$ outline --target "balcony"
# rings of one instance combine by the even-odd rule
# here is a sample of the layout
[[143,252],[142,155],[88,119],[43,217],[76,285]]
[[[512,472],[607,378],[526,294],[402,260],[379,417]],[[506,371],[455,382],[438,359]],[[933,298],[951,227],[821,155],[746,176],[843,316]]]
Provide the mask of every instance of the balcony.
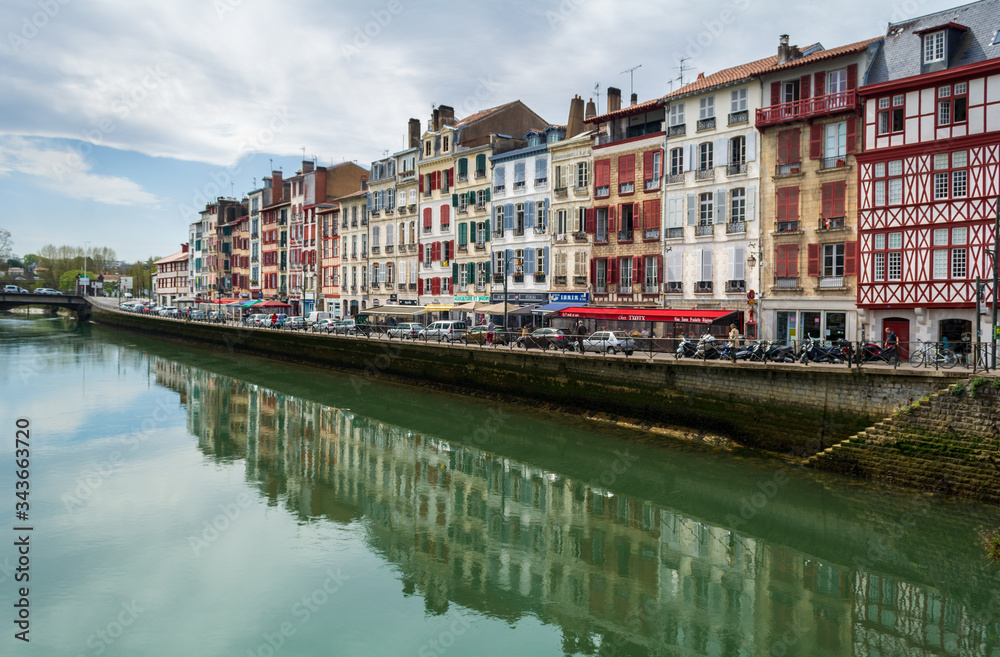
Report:
[[394,251],[394,246],[392,245],[386,245],[385,248],[385,252],[386,254],[393,253]]
[[405,205],[401,205],[395,210],[398,214],[402,215],[407,213],[407,208]]
[[578,232],[573,234],[574,241],[578,243],[586,243],[588,240],[586,232]]
[[412,203],[407,206],[407,210],[411,213],[414,213],[416,210],[416,204]]
[[407,245],[407,250],[410,252],[415,252],[417,249],[417,244],[413,243],[411,243]]
[[604,228],[598,228],[594,238],[595,243],[608,243],[608,233],[606,227]]
[[619,194],[630,194],[634,193],[634,182],[625,182],[619,184]]
[[513,185],[513,191],[523,191],[526,187],[526,183],[523,181],[515,181]]
[[664,283],[664,292],[670,294],[677,294],[682,293],[682,282],[678,281],[672,281]]
[[474,177],[477,179],[481,179],[486,177],[486,170],[484,169],[479,169],[481,170],[476,170],[474,173]]
[[617,232],[617,241],[620,243],[633,243],[633,231],[630,227],[626,229],[622,229]]
[[678,239],[683,237],[683,227],[672,227],[668,228],[667,227],[666,236],[667,239]]
[[[646,284],[644,283],[641,287],[641,293],[645,295],[658,295],[660,292],[660,288],[659,284]],[[636,287],[638,288],[641,286],[637,285]]]
[[819,278],[818,285],[819,289],[839,289],[845,287],[844,276],[824,276]]
[[524,230],[523,226],[521,227],[515,227],[513,231],[513,235],[516,237],[519,237],[524,235]]
[[458,173],[457,176],[457,180],[460,182],[466,182],[468,179],[468,174],[467,172],[465,173]]
[[541,178],[536,178],[534,181],[535,186],[537,187],[541,186],[545,186],[549,183],[547,177],[543,177]]
[[733,222],[726,223],[726,233],[731,235],[732,234],[741,234],[746,232],[746,222],[742,221],[737,221]]
[[546,274],[542,273],[536,273],[533,277],[534,282],[539,283],[544,283],[546,279]]
[[475,211],[481,211],[485,210],[485,201],[483,202],[477,202],[474,207]]
[[378,246],[372,246],[371,249],[371,254],[376,255],[380,253],[380,247]]
[[631,283],[627,284],[619,284],[617,292],[620,294],[632,294],[633,291]]
[[742,293],[746,291],[746,285],[745,280],[728,280],[726,283],[726,293]]
[[660,185],[660,179],[658,176],[657,178],[647,179],[644,180],[644,191],[655,191],[659,189]]
[[695,284],[695,294],[709,294],[713,292],[713,281],[697,281]]
[[686,133],[686,124],[682,124],[678,125],[674,125],[669,127],[667,136],[669,137],[684,136]]
[[777,222],[776,227],[776,231],[779,233],[793,233],[799,231],[799,220],[794,220],[792,221],[781,221]]
[[780,289],[798,289],[798,277],[780,277],[775,279],[775,288]]
[[755,123],[757,127],[786,123],[840,113],[858,108],[859,101],[856,90],[850,90],[843,92],[813,97],[757,109]]
[[731,176],[743,175],[747,174],[747,167],[746,163],[741,163],[737,164],[731,164],[727,165],[726,172],[727,176],[733,177]]
[[512,277],[513,282],[516,283],[523,283],[524,281],[524,274],[514,274]]
[[714,129],[716,126],[716,120],[714,116],[709,118],[703,119],[698,120],[696,124],[696,132]]
[[400,291],[404,291],[408,288],[407,287],[406,283],[398,283],[397,288]]
[[845,228],[845,217],[841,216],[842,217],[821,217],[819,220],[818,230],[822,231],[842,229]]
[[714,235],[714,224],[708,224],[706,225],[699,225],[695,227],[695,235],[698,237],[710,236]]
[[495,185],[493,188],[493,192],[494,196],[501,196],[505,194],[506,189],[505,185]]
[[749,114],[747,109],[742,111],[732,112],[728,114],[727,126],[731,126],[748,123],[748,118]]
[[604,198],[610,196],[610,188],[609,184],[604,186],[599,186],[595,187],[595,198]]
[[408,286],[408,290],[411,291],[416,291],[417,287],[417,284],[415,283],[409,283]]
[[589,196],[589,185],[585,183],[583,184],[577,184],[574,188],[574,196]]
[[365,258],[368,257],[368,253],[366,249],[362,249],[361,254],[361,258]]
[[565,286],[567,283],[567,276],[563,275],[564,276],[560,276],[556,275],[558,276],[554,276],[553,283],[557,286]]
[[585,286],[587,283],[587,276],[573,276],[573,286]]
[[801,170],[801,162],[793,162],[789,163],[776,164],[775,175],[780,176],[792,175],[799,174]]
[[358,227],[358,221],[357,219],[353,219],[352,218],[350,226],[355,228]]
[[380,289],[380,283],[378,282],[374,282],[370,285],[373,290],[377,290]]
[[651,241],[658,240],[660,236],[660,230],[658,227],[656,228],[643,229],[643,241]]
[[380,210],[378,209],[373,209],[371,212],[371,216],[377,219],[380,215]]
[[568,188],[564,186],[562,187],[555,187],[554,192],[555,196],[560,197],[566,197],[568,194]]
[[684,175],[683,171],[678,173],[671,173],[666,176],[666,184],[675,184],[684,182]]
[[430,198],[431,196],[432,191],[428,189],[423,192],[423,197],[426,198]]
[[846,155],[837,155],[839,156],[826,157],[820,158],[820,170],[826,170],[847,167],[847,162]]
[[457,251],[460,253],[467,253],[468,251],[468,244],[459,244],[457,247]]
[[483,242],[477,242],[474,246],[475,251],[479,252],[484,251],[485,251],[485,243]]
[[368,224],[368,218],[366,217],[362,217],[361,220],[361,225],[363,226],[367,226]]
[[494,239],[501,238],[501,240],[504,236],[504,230],[501,228],[493,231],[493,235]]
[[504,279],[504,275],[502,274],[494,274],[493,277],[493,282],[496,283],[503,283]]
[[708,168],[706,169],[699,169],[695,171],[695,180],[707,180],[715,178],[715,168]]

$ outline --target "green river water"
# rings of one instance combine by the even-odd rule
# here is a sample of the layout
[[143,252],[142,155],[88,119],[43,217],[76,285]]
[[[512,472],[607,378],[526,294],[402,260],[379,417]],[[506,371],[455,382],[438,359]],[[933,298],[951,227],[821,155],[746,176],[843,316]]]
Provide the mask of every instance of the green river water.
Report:
[[[0,317],[0,492],[4,501],[0,546],[1,655],[255,656],[286,655],[534,656],[539,655],[815,656],[944,655],[1000,657],[1000,569],[987,563],[975,530],[1000,524],[999,509],[860,483],[748,454],[713,451],[526,408],[184,346],[59,319],[25,319]],[[19,583],[15,502],[15,424],[18,417],[30,421],[30,581]],[[29,586],[30,643],[16,640],[19,588]]]

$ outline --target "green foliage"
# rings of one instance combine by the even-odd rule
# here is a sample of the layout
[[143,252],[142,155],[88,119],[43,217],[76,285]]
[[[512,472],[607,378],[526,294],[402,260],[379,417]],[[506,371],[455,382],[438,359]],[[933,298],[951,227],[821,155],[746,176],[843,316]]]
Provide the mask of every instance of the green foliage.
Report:
[[61,291],[74,290],[76,285],[76,279],[77,275],[83,275],[83,270],[70,270],[65,272],[60,276],[58,289]]
[[992,387],[997,390],[1000,390],[1000,378],[994,378],[992,381]]
[[990,383],[988,379],[984,377],[977,377],[972,380],[969,385],[969,389],[970,397],[974,399],[976,398],[978,389]]
[[964,395],[966,391],[966,387],[963,382],[959,382],[950,387],[950,391],[953,396],[960,397]]
[[1000,563],[1000,529],[987,529],[983,527],[979,527],[979,534],[988,557],[993,564]]

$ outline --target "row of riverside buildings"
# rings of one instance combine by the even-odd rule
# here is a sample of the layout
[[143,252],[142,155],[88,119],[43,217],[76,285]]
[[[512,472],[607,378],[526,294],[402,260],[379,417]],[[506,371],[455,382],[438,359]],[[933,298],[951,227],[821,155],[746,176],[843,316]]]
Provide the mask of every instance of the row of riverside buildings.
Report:
[[[578,96],[571,99],[567,125],[551,125],[519,100],[459,118],[448,105],[435,108],[424,129],[416,118],[408,122],[408,148],[374,161],[368,169],[350,162],[325,168],[306,160],[290,179],[275,171],[243,199],[218,198],[190,226],[187,246],[160,262],[171,267],[170,286],[158,286],[159,301],[224,298],[279,299],[296,315],[319,309],[340,318],[362,313],[420,319],[499,315],[505,300],[522,325],[568,314],[632,328],[630,321],[739,321],[747,336],[783,340],[872,337],[892,326],[901,340],[975,340],[978,277],[988,283],[979,293],[986,309],[992,302],[993,257],[1000,186],[1000,0],[982,1],[889,25],[885,35],[829,49],[818,43],[800,48],[781,35],[776,55],[711,73],[655,100],[622,102],[620,90],[609,87],[605,114]],[[187,262],[187,279],[175,270]]]

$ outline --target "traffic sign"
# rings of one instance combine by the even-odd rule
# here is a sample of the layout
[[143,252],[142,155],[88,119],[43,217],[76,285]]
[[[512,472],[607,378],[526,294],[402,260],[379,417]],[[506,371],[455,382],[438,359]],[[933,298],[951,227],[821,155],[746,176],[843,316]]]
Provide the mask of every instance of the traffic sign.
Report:
[[747,299],[752,301],[755,297],[755,291],[751,289],[747,293]]

